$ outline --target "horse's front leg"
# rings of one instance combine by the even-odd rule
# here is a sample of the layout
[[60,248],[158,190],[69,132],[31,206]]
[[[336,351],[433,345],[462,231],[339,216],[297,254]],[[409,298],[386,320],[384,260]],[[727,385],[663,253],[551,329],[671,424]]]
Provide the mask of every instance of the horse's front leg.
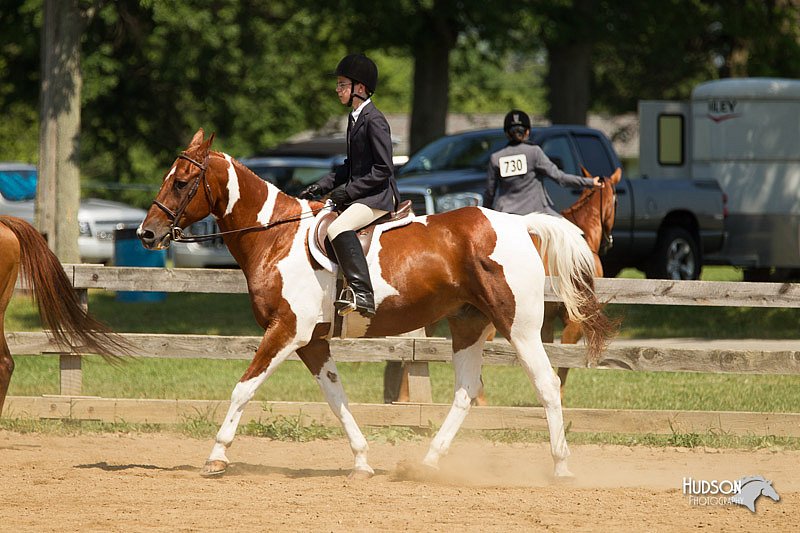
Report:
[[284,329],[273,325],[266,332],[250,365],[232,392],[230,406],[223,423],[218,431],[212,451],[201,471],[201,476],[208,477],[220,475],[226,470],[229,463],[226,452],[233,440],[245,406],[253,397],[260,386],[289,355],[297,348],[296,340],[286,341]]
[[373,476],[374,472],[367,462],[368,444],[349,409],[346,395],[334,361],[330,355],[330,350],[328,341],[321,339],[314,339],[307,345],[297,350],[298,355],[316,379],[331,409],[340,421],[349,440],[351,449],[355,457],[355,465],[350,477],[367,478]]

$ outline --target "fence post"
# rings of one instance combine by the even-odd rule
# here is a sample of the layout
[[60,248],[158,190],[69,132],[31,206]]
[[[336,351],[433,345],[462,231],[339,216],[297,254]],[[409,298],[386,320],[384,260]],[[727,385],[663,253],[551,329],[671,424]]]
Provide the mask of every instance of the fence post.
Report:
[[[82,393],[82,364],[80,355],[72,353],[61,353],[59,357],[60,375],[60,394],[64,396],[80,396]],[[85,311],[88,310],[88,289],[76,289],[81,305]]]

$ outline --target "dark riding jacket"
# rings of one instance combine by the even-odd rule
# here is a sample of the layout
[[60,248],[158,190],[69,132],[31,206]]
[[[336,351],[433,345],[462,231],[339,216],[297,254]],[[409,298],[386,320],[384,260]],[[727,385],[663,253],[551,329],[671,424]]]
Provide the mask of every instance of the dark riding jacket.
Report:
[[498,211],[523,215],[533,212],[541,212],[561,217],[553,208],[553,203],[544,186],[544,178],[554,179],[561,187],[588,188],[593,187],[593,179],[564,173],[550,160],[539,146],[526,142],[522,143],[511,143],[491,155],[487,177],[487,186],[484,195],[484,206]]
[[399,200],[399,195],[394,177],[394,168],[392,158],[392,145],[389,124],[382,112],[377,109],[371,101],[364,105],[354,124],[348,119],[347,140],[347,157],[343,164],[334,171],[321,178],[317,183],[325,195],[339,185],[345,184],[345,189],[352,203],[360,203],[375,209],[394,211]]

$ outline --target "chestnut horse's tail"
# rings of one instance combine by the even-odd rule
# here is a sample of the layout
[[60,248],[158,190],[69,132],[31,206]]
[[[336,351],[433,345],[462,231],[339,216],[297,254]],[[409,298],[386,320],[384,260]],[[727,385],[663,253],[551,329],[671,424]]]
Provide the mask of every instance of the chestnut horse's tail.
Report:
[[546,262],[546,266],[551,278],[554,292],[563,300],[570,318],[580,323],[587,343],[590,365],[594,365],[612,337],[616,332],[618,324],[603,313],[602,305],[598,300],[594,291],[595,262],[593,254],[582,235],[581,230],[565,219],[546,214],[532,213],[524,217],[529,233],[537,235],[541,242],[541,255]]
[[64,348],[74,352],[99,354],[108,360],[119,361],[119,354],[126,354],[130,352],[130,347],[124,339],[111,331],[108,327],[87,314],[81,305],[77,295],[59,260],[48,247],[46,241],[30,224],[16,217],[0,216],[0,222],[11,230],[19,241],[21,260],[20,270],[24,285],[32,290],[43,324],[49,329],[56,342]]

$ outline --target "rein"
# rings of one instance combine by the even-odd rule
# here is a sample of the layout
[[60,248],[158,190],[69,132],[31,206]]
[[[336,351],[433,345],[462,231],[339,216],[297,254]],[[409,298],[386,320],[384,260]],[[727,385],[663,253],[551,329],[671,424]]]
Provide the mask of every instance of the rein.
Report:
[[202,242],[208,241],[225,235],[249,231],[268,229],[285,223],[299,221],[308,218],[308,215],[315,216],[322,208],[303,212],[296,216],[278,220],[260,225],[246,227],[233,230],[223,231],[207,234],[187,236],[183,235],[182,230],[178,227],[177,229],[179,235],[178,239],[173,237],[173,242],[181,242],[185,243]]
[[205,160],[201,163],[182,152],[178,157],[187,161],[201,170],[200,174],[196,177],[187,195],[175,211],[155,199],[152,203],[165,212],[171,221],[170,230],[171,239],[173,242],[192,243],[209,241],[225,235],[249,231],[266,229],[289,222],[293,222],[305,219],[309,215],[314,216],[325,207],[299,213],[299,215],[262,224],[243,228],[200,235],[185,236],[181,227],[177,225],[179,219],[199,189],[200,181],[204,183],[207,200],[210,206],[214,205],[213,195],[206,177],[210,153],[206,154]]

